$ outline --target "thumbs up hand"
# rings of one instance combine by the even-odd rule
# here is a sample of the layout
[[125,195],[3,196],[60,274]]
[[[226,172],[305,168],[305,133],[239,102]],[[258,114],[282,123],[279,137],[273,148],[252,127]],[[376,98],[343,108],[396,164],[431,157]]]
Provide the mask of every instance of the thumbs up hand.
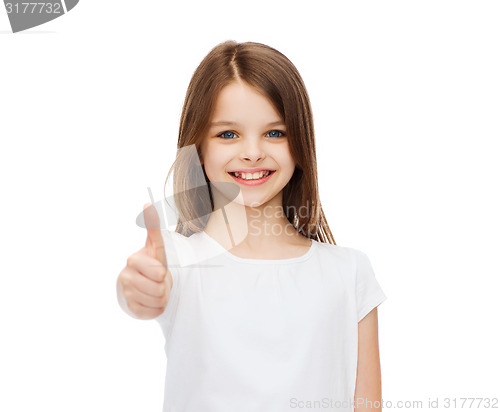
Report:
[[131,316],[138,319],[153,319],[163,313],[167,305],[173,283],[172,276],[168,268],[166,255],[157,212],[154,206],[148,203],[143,206],[144,219],[147,230],[147,237],[145,246],[141,249],[128,257],[126,266],[118,276],[117,285],[117,294],[119,303],[123,310]]

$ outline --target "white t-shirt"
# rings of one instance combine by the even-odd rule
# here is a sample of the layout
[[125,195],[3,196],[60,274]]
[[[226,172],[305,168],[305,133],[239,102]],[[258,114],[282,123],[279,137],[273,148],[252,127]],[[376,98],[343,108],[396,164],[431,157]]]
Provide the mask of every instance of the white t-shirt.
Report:
[[277,412],[294,410],[323,411],[330,410],[353,411],[358,349],[358,322],[386,298],[375,276],[367,255],[357,249],[313,241],[307,253],[299,257],[279,260],[251,259],[236,257],[203,231],[187,237],[170,231],[162,231],[170,270],[173,278],[173,286],[166,310],[157,318],[164,335],[167,360],[163,412]]

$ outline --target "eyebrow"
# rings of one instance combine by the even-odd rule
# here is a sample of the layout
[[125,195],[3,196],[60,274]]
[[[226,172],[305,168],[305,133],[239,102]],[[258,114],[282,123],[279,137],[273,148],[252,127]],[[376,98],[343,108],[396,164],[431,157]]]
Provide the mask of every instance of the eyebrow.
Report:
[[[235,126],[239,126],[240,124],[236,122],[227,121],[221,120],[223,121],[219,121],[210,123],[210,127],[224,125]],[[279,120],[280,121],[275,121],[267,124],[267,127],[282,125],[286,125],[285,124],[283,121]]]

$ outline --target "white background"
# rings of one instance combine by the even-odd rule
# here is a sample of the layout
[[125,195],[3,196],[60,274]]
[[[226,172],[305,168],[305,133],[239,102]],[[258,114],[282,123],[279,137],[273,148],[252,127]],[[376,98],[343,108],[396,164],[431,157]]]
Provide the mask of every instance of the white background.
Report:
[[160,200],[166,175],[175,154],[180,113],[189,79],[203,57],[217,44],[225,40],[264,42],[284,53],[298,68],[308,89],[314,113],[322,204],[337,244],[357,248],[368,254],[387,299],[379,308],[379,332],[384,401],[443,399],[447,397],[499,397],[498,315],[500,227],[499,175],[500,101],[500,4],[495,1],[368,1],[318,2],[270,1],[237,2],[99,1],[82,0],[72,11],[58,19],[25,32],[12,34],[4,7],[0,5],[0,174],[1,178],[0,401],[1,411],[142,411],[161,412],[166,361],[161,330],[155,321],[139,321],[125,315],[116,302],[115,283],[128,255],[144,246],[145,231],[134,223],[148,197],[148,186]]

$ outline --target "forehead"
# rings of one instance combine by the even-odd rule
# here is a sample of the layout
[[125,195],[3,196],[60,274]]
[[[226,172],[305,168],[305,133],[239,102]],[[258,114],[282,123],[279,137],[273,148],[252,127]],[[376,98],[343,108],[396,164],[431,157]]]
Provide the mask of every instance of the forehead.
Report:
[[239,123],[268,123],[283,120],[268,98],[259,91],[242,82],[233,82],[223,88],[217,97],[215,104],[211,122],[229,121]]

